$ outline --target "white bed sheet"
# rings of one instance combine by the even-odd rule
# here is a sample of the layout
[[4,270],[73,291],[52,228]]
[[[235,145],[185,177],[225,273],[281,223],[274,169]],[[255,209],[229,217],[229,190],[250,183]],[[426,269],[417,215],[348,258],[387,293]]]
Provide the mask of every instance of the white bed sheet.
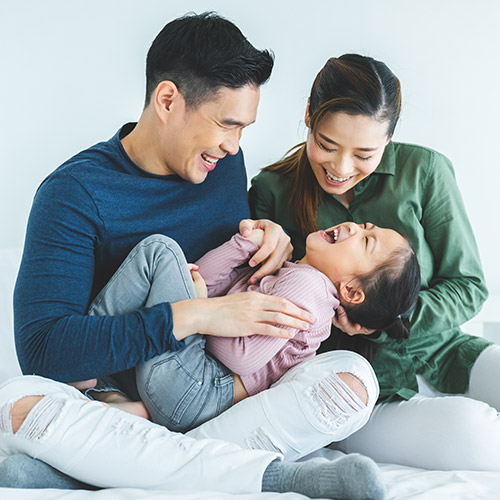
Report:
[[[387,500],[500,500],[500,473],[490,472],[456,471],[439,471],[419,469],[391,464],[380,464],[388,486]],[[0,488],[0,500],[136,500],[140,499],[159,500],[304,500],[304,496],[292,493],[280,494],[265,493],[242,495],[231,495],[218,492],[205,492],[201,491],[187,492],[173,492],[124,488],[95,491],[69,490],[36,490]],[[19,249],[0,249],[0,383],[7,379],[20,373],[14,347],[12,313],[12,295],[21,253]],[[341,452],[325,449],[315,453],[334,460]]]
[[[380,464],[388,485],[388,500],[497,500],[500,496],[500,473],[488,472],[458,471],[433,471],[388,464]],[[0,499],[5,500],[136,500],[142,499],[155,500],[305,500],[304,496],[292,493],[280,494],[265,493],[241,495],[232,495],[216,492],[204,492],[200,491],[190,492],[172,492],[124,488],[102,490],[93,492],[87,491],[55,490],[51,489],[43,490],[10,489],[0,488]]]

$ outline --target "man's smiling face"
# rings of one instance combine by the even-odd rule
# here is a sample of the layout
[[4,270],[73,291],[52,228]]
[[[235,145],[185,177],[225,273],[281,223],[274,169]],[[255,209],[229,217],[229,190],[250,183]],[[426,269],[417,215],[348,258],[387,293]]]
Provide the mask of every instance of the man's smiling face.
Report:
[[239,152],[239,143],[243,129],[255,121],[260,94],[259,88],[252,85],[247,85],[241,88],[235,89],[224,87],[220,88],[214,97],[194,108],[187,107],[183,98],[178,103],[174,112],[169,116],[168,121],[167,133],[160,139],[162,143],[162,162],[165,168],[165,174],[176,174],[188,181],[197,184],[203,182],[210,171],[216,168],[218,160],[222,158],[227,154],[234,155]]

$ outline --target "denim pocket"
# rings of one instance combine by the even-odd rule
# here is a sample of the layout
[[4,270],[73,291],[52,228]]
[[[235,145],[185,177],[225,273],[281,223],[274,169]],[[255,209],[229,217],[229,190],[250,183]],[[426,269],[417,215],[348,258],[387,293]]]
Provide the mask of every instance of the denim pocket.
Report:
[[198,376],[182,364],[175,354],[152,364],[145,385],[145,391],[142,395],[144,402],[152,414],[153,420],[157,423],[167,426],[170,430],[179,431],[185,430],[191,424],[198,414],[203,398],[203,386],[202,373]]

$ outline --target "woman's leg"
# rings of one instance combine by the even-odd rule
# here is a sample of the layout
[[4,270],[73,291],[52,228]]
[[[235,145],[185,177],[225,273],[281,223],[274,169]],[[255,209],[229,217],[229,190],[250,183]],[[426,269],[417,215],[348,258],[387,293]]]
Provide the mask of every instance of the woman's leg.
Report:
[[479,470],[500,471],[500,418],[497,410],[500,408],[500,393],[497,382],[500,378],[500,346],[491,346],[482,352],[471,371],[469,392],[464,396],[451,396],[427,397],[419,395],[407,401],[377,405],[367,425],[362,429],[340,443],[336,447],[348,453],[357,452],[367,455],[379,462],[386,462],[423,468],[447,470]]
[[497,386],[500,379],[500,345],[491,345],[482,352],[476,361],[471,370],[469,387],[466,396],[479,401],[483,401],[500,412],[500,388]]
[[284,464],[276,460],[278,454],[260,450],[244,450],[231,443],[210,439],[198,440],[176,433],[139,417],[87,400],[74,388],[38,377],[17,377],[0,386],[0,451],[9,457],[18,454],[39,458],[56,469],[81,481],[101,487],[133,487],[151,489],[194,489],[236,493],[250,493],[262,491],[295,491],[312,497],[358,499],[383,499],[385,488],[380,472],[374,463],[365,457],[351,456],[332,462],[307,462],[300,464]]
[[378,384],[372,368],[366,360],[353,352],[345,351],[335,351],[322,354],[292,368],[273,386],[269,389],[242,401],[214,419],[189,432],[190,437],[225,439],[247,448],[272,450],[283,454],[285,461],[293,461],[334,441],[340,441],[363,426],[367,421],[378,396]]

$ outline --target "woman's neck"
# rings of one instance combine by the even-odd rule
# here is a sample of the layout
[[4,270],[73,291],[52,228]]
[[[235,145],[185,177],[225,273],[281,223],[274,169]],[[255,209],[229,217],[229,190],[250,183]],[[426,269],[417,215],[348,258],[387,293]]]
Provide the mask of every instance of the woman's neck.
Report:
[[341,203],[344,206],[348,209],[350,205],[354,199],[355,195],[354,188],[351,188],[351,189],[344,193],[340,195],[337,195],[337,198]]

